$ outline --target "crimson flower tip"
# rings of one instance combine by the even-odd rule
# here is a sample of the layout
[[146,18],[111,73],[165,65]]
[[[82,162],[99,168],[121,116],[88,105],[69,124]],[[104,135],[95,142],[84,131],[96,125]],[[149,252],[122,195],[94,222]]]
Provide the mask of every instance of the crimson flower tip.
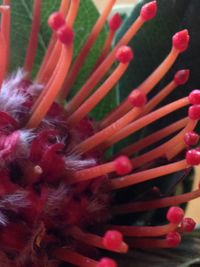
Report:
[[151,1],[153,2],[150,2],[144,5],[141,10],[140,15],[143,20],[146,21],[153,19],[156,15],[157,11],[157,2],[155,1]]
[[188,31],[189,30],[183,30],[179,32],[178,32],[174,35],[172,39],[173,41],[173,47],[179,51],[179,52],[183,52],[188,48],[190,37]]
[[169,222],[175,224],[179,224],[182,220],[184,216],[184,212],[181,208],[177,207],[172,207],[168,210],[167,214],[167,218]]
[[119,13],[115,13],[111,18],[108,23],[111,31],[116,31],[118,30],[122,23],[122,19]]
[[147,98],[145,94],[138,89],[136,89],[129,95],[128,99],[131,104],[132,105],[134,106],[132,107],[143,107],[147,102]]
[[48,20],[48,24],[51,29],[55,31],[56,31],[60,30],[58,29],[65,25],[65,20],[61,13],[59,12],[55,12],[51,14]]
[[176,247],[180,244],[181,240],[181,235],[177,232],[174,232],[167,234],[166,239],[167,242],[170,247]]
[[196,226],[196,222],[191,218],[184,218],[182,222],[181,223],[181,230],[184,232],[193,232]]
[[200,90],[198,89],[196,89],[192,91],[189,95],[189,100],[190,104],[195,105],[199,105],[200,103]]
[[185,84],[189,79],[190,74],[190,70],[186,69],[182,70],[177,71],[174,77],[174,82],[175,82],[177,86]]
[[124,46],[120,47],[117,51],[116,55],[116,59],[121,63],[126,64],[133,60],[134,56],[133,52],[131,48],[127,46]]

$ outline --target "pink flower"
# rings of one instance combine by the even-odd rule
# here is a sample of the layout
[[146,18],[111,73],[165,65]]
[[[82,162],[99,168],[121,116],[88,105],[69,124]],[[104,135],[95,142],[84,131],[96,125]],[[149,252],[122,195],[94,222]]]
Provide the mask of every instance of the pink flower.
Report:
[[[147,192],[138,200],[125,198],[123,203],[119,202],[117,193],[154,179],[181,171],[186,171],[192,166],[200,164],[200,155],[199,148],[190,148],[198,143],[199,137],[194,131],[200,116],[200,90],[195,90],[187,97],[182,98],[160,108],[156,106],[173,91],[176,87],[186,83],[189,77],[189,70],[178,71],[171,82],[155,96],[148,101],[148,95],[154,87],[166,74],[180,54],[188,48],[189,36],[187,29],[173,35],[171,50],[160,66],[117,107],[101,121],[96,122],[90,119],[89,113],[110,91],[114,87],[125,72],[134,56],[132,49],[127,45],[143,25],[156,15],[157,8],[156,1],[144,5],[138,18],[130,27],[115,47],[111,49],[113,39],[122,21],[118,13],[109,20],[109,32],[100,56],[90,76],[78,93],[65,105],[65,100],[90,50],[106,21],[115,1],[109,0],[86,42],[76,59],[72,63],[74,38],[73,28],[80,2],[79,0],[61,1],[60,10],[50,16],[48,22],[53,31],[51,40],[40,68],[34,81],[30,81],[29,75],[32,69],[36,52],[39,28],[41,1],[35,0],[32,29],[23,70],[18,70],[16,74],[6,78],[6,70],[9,57],[9,30],[11,5],[6,1],[7,5],[1,6],[2,16],[0,38],[0,49],[2,57],[0,64],[0,156],[1,160],[0,169],[0,259],[3,266],[28,267],[60,266],[64,262],[83,267],[113,267],[117,265],[115,261],[101,255],[105,249],[117,253],[127,253],[128,248],[171,248],[179,245],[182,233],[193,231],[196,223],[190,218],[185,218],[184,211],[177,206],[200,196],[200,189],[177,196],[162,197],[158,188]],[[124,148],[112,158],[105,160],[106,150],[128,136],[167,115],[191,104],[187,116]],[[129,226],[123,216],[134,213],[136,222],[138,213],[162,208],[169,207],[166,217],[168,224],[152,226]],[[118,64],[110,75],[104,81],[103,78],[116,60]],[[144,149],[163,140],[162,144],[142,153]],[[123,223],[119,224],[118,219],[120,215]],[[101,85],[93,92],[100,81]]]

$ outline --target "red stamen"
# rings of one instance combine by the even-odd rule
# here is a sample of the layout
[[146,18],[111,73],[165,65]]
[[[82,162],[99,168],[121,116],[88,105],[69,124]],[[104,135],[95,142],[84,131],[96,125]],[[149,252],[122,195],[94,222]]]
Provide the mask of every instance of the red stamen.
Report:
[[156,237],[165,235],[176,230],[177,228],[177,224],[170,223],[165,225],[159,226],[129,226],[113,225],[105,226],[114,229],[121,232],[124,236],[133,237]]
[[149,239],[145,238],[141,239],[130,239],[129,238],[128,243],[131,248],[141,248],[145,249],[160,248],[172,248],[176,247],[180,244],[181,240],[181,238],[180,234],[176,232],[173,232],[168,234],[164,240],[162,239]]
[[31,32],[29,39],[29,42],[26,54],[24,65],[24,69],[29,73],[31,73],[33,67],[37,49],[38,43],[38,39],[40,27],[41,6],[41,0],[34,0],[33,15],[32,25]]
[[85,181],[99,177],[108,174],[112,172],[116,172],[119,175],[124,175],[130,173],[132,170],[133,169],[131,161],[126,157],[125,156],[121,156],[115,160],[111,162],[100,165],[86,169],[79,171],[76,172],[73,177],[69,178],[69,176],[66,180],[66,184],[71,184],[76,183],[81,181]]
[[[144,127],[161,118],[176,110],[185,106],[188,105],[188,98],[186,97],[187,98],[180,99],[165,106],[155,111],[150,113],[147,115],[133,122],[126,126],[124,125],[123,129],[117,129],[117,127],[115,127],[116,131],[115,130],[115,136],[113,132],[112,134],[113,135],[108,141],[105,140],[108,139],[108,137],[104,139],[106,142],[105,143],[105,148],[106,148],[125,138],[131,134],[135,133],[135,132]],[[122,118],[119,122],[124,120],[130,113],[131,115],[131,110],[126,116],[122,117]],[[85,143],[90,141],[89,140],[95,137],[92,137],[85,141]],[[84,141],[81,145],[80,143],[81,150],[84,143]],[[117,122],[113,124],[118,125],[118,120]],[[89,150],[90,148],[88,145],[87,149]],[[101,133],[100,131],[99,134]]]
[[149,146],[159,141],[173,133],[183,128],[187,124],[188,120],[188,118],[184,118],[152,134],[148,136],[143,138],[135,143],[134,143],[131,145],[129,145],[120,151],[119,154],[121,154],[129,156],[133,155],[136,152],[140,151]]
[[66,99],[67,96],[69,91],[73,84],[81,68],[85,61],[85,60],[98,36],[102,29],[111,10],[116,1],[117,0],[109,0],[104,10],[99,18],[96,23],[87,39],[87,40],[83,47],[79,53],[70,72],[69,77],[65,85],[65,87],[61,93],[60,95],[60,99]]
[[[114,246],[110,245],[110,243],[115,242],[111,240],[107,240],[111,237],[106,238],[106,241],[104,245],[105,237],[103,237],[103,238],[94,234],[84,232],[80,229],[76,227],[74,227],[70,232],[75,239],[79,240],[88,245],[99,248],[103,249],[107,249],[107,250],[119,253],[127,253],[128,249],[128,248],[127,244],[123,242],[123,240],[121,236],[117,235],[113,236],[116,238],[117,245],[116,247],[116,242]],[[115,232],[117,231],[112,231]],[[109,246],[108,244],[109,242]]]
[[110,30],[115,32],[116,31],[118,30],[122,23],[122,19],[119,13],[115,13],[111,18],[108,23],[109,25]]
[[127,69],[129,61],[133,58],[133,54],[130,48],[126,47],[122,47],[117,54],[117,59],[121,62],[113,73],[108,78],[103,84],[103,85],[98,88],[92,96],[88,99],[69,117],[67,122],[70,127],[72,127],[78,124],[95,106],[103,99],[114,86]]
[[183,204],[184,203],[186,203],[192,200],[200,197],[200,191],[198,188],[198,190],[191,192],[175,196],[170,197],[166,197],[153,200],[143,201],[137,201],[132,203],[120,205],[113,207],[113,214],[124,214],[152,210],[160,208],[166,207]]
[[144,23],[144,19],[143,21],[141,17],[138,17],[137,19],[132,25],[121,39],[114,48],[113,50],[102,63],[94,73],[93,73],[85,84],[67,106],[67,111],[70,113],[74,111],[87,97],[110,68],[112,65],[115,59],[116,52],[118,48],[124,45],[127,45],[132,38],[133,40],[133,38]]
[[53,254],[57,259],[68,263],[74,264],[75,266],[86,267],[96,267],[98,263],[98,262],[91,259],[87,257],[83,256],[80,254],[67,248],[59,248],[54,251]]
[[181,161],[177,162],[158,167],[139,172],[120,178],[112,179],[110,182],[110,189],[113,190],[123,188],[147,181],[169,174],[177,172],[184,169],[188,168],[188,165],[185,159]]

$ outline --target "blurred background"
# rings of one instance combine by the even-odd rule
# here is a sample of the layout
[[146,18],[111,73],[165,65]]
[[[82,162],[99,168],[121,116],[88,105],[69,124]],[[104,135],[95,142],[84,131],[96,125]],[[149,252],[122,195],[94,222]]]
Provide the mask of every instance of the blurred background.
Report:
[[[187,216],[194,218],[199,224],[200,222],[200,199],[196,199],[196,200],[191,201],[188,206],[187,212]],[[132,8],[134,3],[135,3],[139,0],[117,0],[116,3],[116,5],[126,5],[127,9],[128,10]],[[108,0],[93,0],[94,2],[94,3],[100,12],[101,12],[107,1]],[[194,182],[194,188],[197,188],[198,184],[200,180],[200,168],[197,168]]]

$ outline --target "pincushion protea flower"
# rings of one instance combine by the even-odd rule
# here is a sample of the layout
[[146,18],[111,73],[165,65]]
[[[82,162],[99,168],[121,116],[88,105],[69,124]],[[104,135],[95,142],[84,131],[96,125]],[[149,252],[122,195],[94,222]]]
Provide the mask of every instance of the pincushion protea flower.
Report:
[[[166,58],[149,77],[130,94],[128,98],[101,121],[95,122],[89,116],[90,112],[116,84],[134,58],[133,51],[127,45],[144,23],[156,16],[157,6],[155,0],[143,6],[139,16],[115,47],[111,51],[111,44],[114,36],[121,23],[120,14],[115,14],[109,21],[109,32],[103,50],[88,79],[76,95],[67,104],[65,101],[79,71],[106,21],[115,1],[109,0],[77,58],[72,62],[74,37],[73,28],[80,2],[79,0],[61,1],[60,10],[51,15],[48,22],[53,31],[52,37],[39,71],[34,81],[29,78],[35,58],[39,28],[41,0],[34,0],[34,13],[31,33],[23,70],[19,70],[15,75],[6,77],[9,55],[10,12],[12,8],[9,0],[4,0],[1,6],[1,30],[0,34],[1,56],[0,80],[1,84],[0,101],[0,123],[1,129],[0,144],[1,148],[0,215],[0,254],[1,266],[38,266],[60,266],[64,263],[84,267],[116,267],[115,261],[102,255],[101,251],[107,250],[119,253],[126,253],[129,248],[171,248],[179,245],[182,233],[193,231],[196,223],[190,218],[185,218],[183,210],[177,206],[200,196],[200,189],[180,195],[163,197],[159,194],[159,188],[155,188],[143,194],[138,201],[124,199],[124,203],[118,203],[117,192],[160,177],[189,169],[193,166],[200,164],[200,148],[190,148],[196,146],[199,140],[198,134],[194,131],[200,116],[200,90],[194,90],[188,96],[159,108],[155,107],[177,87],[186,83],[189,77],[189,70],[181,70],[176,73],[173,80],[155,96],[148,101],[148,95],[159,81],[164,77],[179,55],[187,49],[189,41],[187,29],[173,35],[172,48]],[[106,150],[121,140],[152,123],[190,104],[187,116],[124,148],[110,160],[104,161]],[[135,222],[139,213],[162,208],[169,207],[166,217],[168,221],[165,225],[145,226],[132,225],[122,218],[128,214],[134,214]],[[115,60],[119,62],[111,74],[103,81],[105,74],[109,71]],[[145,152],[139,153],[152,145],[155,147]],[[94,88],[101,82],[101,84],[94,93]],[[155,146],[162,139],[163,143]],[[120,224],[116,217],[121,217]],[[157,194],[151,194],[156,190]]]

